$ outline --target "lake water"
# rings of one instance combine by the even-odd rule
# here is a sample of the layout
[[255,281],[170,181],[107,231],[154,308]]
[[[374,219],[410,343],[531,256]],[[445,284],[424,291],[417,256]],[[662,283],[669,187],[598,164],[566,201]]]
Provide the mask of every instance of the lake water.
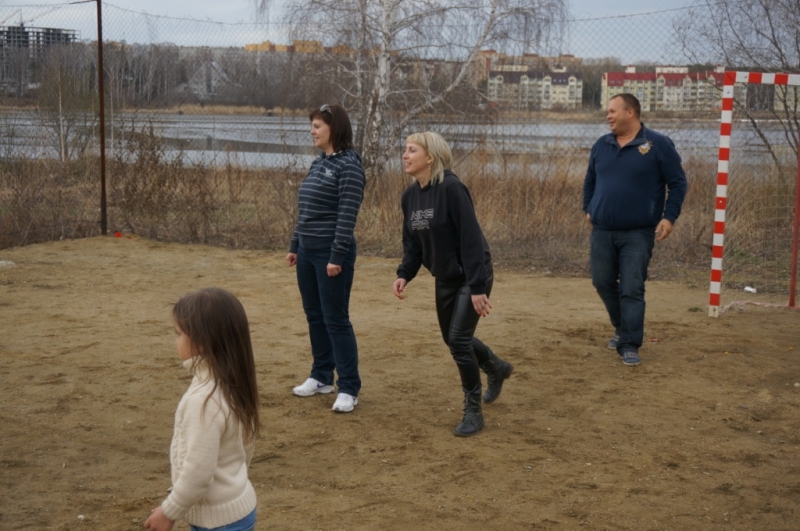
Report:
[[[140,112],[118,115],[125,131],[152,126],[155,134],[163,139],[170,157],[182,152],[187,162],[220,165],[231,163],[253,168],[288,167],[307,168],[316,155],[310,139],[308,120],[303,117],[208,115],[188,115]],[[468,153],[480,145],[491,153],[586,156],[596,140],[609,130],[605,123],[550,122],[535,123],[477,124],[448,124],[437,128],[448,140],[457,152]],[[4,131],[1,155],[9,155],[15,150],[28,156],[57,156],[52,129],[46,127],[33,111],[0,114]],[[719,143],[719,121],[686,120],[651,123],[650,127],[671,137],[683,157],[696,156],[716,160]],[[731,147],[750,156],[765,152],[762,142],[747,122],[734,123]],[[777,146],[786,145],[784,134],[777,123],[763,122],[763,129],[770,142]],[[108,156],[121,147],[119,130],[109,133]],[[403,150],[403,139],[399,137],[396,147],[398,160]]]

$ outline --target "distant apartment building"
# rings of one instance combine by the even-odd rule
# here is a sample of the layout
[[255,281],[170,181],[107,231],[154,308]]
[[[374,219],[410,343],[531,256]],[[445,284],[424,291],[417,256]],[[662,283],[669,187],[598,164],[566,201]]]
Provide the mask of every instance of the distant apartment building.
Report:
[[800,108],[800,87],[796,86],[774,86],[774,111],[783,113],[796,114]]
[[[720,66],[712,71],[696,72],[689,72],[688,67],[676,66],[657,66],[654,72],[636,72],[636,67],[628,66],[624,72],[607,72],[603,74],[602,83],[601,103],[604,109],[612,97],[621,93],[630,93],[638,98],[644,111],[673,111],[712,110],[719,109],[721,104],[724,68]],[[742,101],[747,97],[747,87],[735,87],[735,96]]]
[[481,50],[478,55],[478,60],[482,65],[484,69],[483,79],[487,79],[489,72],[493,71],[501,70],[506,67],[527,67],[528,70],[537,71],[557,71],[562,72],[579,70],[583,62],[582,58],[577,57],[571,54],[564,54],[556,56],[543,56],[533,53],[527,53],[516,56],[510,56],[492,49]]
[[489,100],[509,109],[518,110],[572,110],[582,108],[582,78],[580,73],[560,72],[544,72],[530,70],[526,68],[515,70],[506,67],[501,70],[491,70],[487,82],[487,96]]
[[25,27],[23,23],[17,26],[0,26],[0,49],[4,52],[11,50],[25,50],[27,55],[34,60],[42,57],[46,49],[55,45],[68,45],[78,41],[79,35],[76,30],[54,28]]
[[[347,69],[345,65],[348,61],[354,59],[357,53],[355,49],[346,45],[324,46],[321,41],[309,40],[295,40],[290,44],[281,44],[268,41],[256,44],[247,44],[244,48],[247,53],[255,56],[259,66],[263,60],[270,65],[274,65],[276,61],[286,64],[294,64],[297,69],[297,62],[307,62],[324,61],[328,67],[333,67],[338,74],[344,73]],[[370,53],[377,53],[377,49],[373,49]]]
[[294,40],[291,45],[274,43],[270,41],[265,41],[255,44],[246,44],[244,48],[247,52],[255,53],[258,52],[262,53],[315,54],[332,54],[348,56],[355,56],[355,49],[345,45],[340,45],[329,47],[323,46],[322,41],[304,40]]
[[0,89],[7,93],[14,93],[21,97],[31,85],[33,72],[32,66],[33,62],[42,60],[47,49],[57,45],[69,45],[79,41],[79,33],[74,30],[55,28],[27,27],[22,24],[15,26],[0,26]]
[[216,60],[207,60],[198,64],[186,83],[178,86],[177,90],[186,94],[191,94],[201,102],[211,101],[220,96],[221,89],[234,85],[227,74]]
[[481,51],[481,56],[485,65],[487,98],[491,102],[509,110],[570,110],[582,108],[583,76],[575,70],[580,67],[583,60],[572,55],[545,57],[535,54],[524,54],[520,56],[507,56],[491,50]]

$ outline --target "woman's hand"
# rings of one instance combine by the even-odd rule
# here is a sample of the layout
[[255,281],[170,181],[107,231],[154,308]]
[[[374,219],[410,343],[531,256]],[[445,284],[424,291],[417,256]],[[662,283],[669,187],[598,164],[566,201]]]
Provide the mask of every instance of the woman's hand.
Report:
[[151,514],[144,524],[145,528],[151,531],[171,531],[176,521],[167,518],[160,506],[151,511]]
[[490,312],[489,311],[492,307],[488,297],[484,294],[479,295],[472,295],[471,297],[474,309],[475,309],[476,313],[482,317],[488,316]]
[[393,284],[393,292],[396,297],[402,300],[405,298],[402,294],[407,284],[406,280],[402,278],[397,278]]
[[334,277],[340,274],[342,270],[341,266],[328,263],[327,266],[326,271],[327,269],[327,275],[330,277]]
[[297,254],[295,253],[290,253],[292,252],[288,253],[286,257],[286,261],[289,267],[295,266],[297,262]]

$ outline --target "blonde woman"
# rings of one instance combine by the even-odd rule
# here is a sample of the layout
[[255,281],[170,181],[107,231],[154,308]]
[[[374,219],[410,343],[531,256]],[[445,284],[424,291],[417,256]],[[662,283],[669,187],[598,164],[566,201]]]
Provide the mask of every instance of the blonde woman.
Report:
[[500,395],[504,381],[513,373],[513,366],[497,357],[487,346],[473,335],[481,316],[488,316],[492,306],[489,299],[493,282],[493,271],[489,247],[478,223],[469,191],[452,171],[452,153],[446,141],[436,132],[415,133],[407,138],[405,151],[402,158],[405,172],[416,179],[402,195],[404,256],[393,285],[393,292],[400,300],[407,285],[424,265],[435,278],[435,296],[438,321],[444,341],[448,346],[459,371],[465,399],[463,420],[453,431],[456,436],[472,436],[484,426],[481,403],[481,369],[487,374],[487,390],[483,397],[483,403],[491,403]]

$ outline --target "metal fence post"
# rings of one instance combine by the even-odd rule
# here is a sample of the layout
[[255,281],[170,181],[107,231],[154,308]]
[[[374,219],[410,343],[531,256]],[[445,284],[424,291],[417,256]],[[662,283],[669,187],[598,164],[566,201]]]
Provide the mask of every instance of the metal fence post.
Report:
[[96,0],[97,8],[97,35],[98,57],[98,74],[100,137],[100,161],[101,195],[100,203],[101,215],[101,235],[107,235],[107,211],[106,188],[106,171],[105,148],[105,119],[104,96],[104,74],[103,51],[102,20],[102,0]]

